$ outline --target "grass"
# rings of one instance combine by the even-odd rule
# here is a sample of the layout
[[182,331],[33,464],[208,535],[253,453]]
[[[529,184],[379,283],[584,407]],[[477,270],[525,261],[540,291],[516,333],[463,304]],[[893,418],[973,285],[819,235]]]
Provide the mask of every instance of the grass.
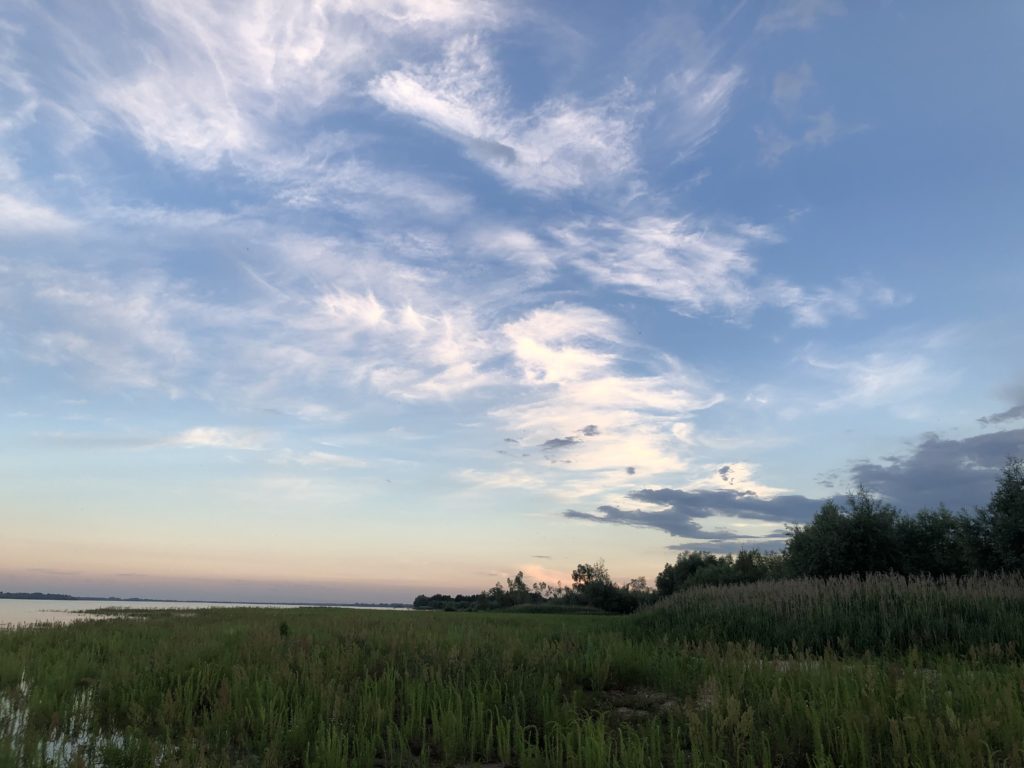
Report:
[[955,654],[984,653],[1017,658],[1024,650],[1024,574],[938,579],[889,575],[758,582],[739,586],[704,586],[683,590],[637,614],[634,629],[644,636],[661,635],[715,643],[748,642],[779,651],[797,650],[818,653],[828,650],[842,654],[902,654],[915,649],[922,652]]
[[[723,617],[691,593],[636,617],[515,614],[396,613],[326,609],[209,609],[178,617],[174,612],[124,612],[113,620],[0,632],[0,766],[438,766],[444,765],[589,766],[1024,766],[1024,665],[999,632],[1012,633],[1020,618],[1004,609],[1020,597],[1020,581],[988,585],[995,602],[981,602],[985,628],[950,646],[948,634],[934,629],[918,647],[885,646],[884,652],[835,652],[828,642],[776,644],[787,630],[764,624],[766,615],[791,628],[810,616],[830,617],[855,605],[863,612],[876,603],[849,601],[856,585],[783,585],[770,595],[735,587],[705,594],[719,601],[718,611],[762,608],[757,621],[728,623],[728,632],[707,626]],[[922,615],[950,617],[960,603],[949,603],[947,613],[892,610],[887,619],[914,627]],[[928,602],[937,598],[915,583],[907,591]],[[816,630],[845,625],[832,618],[821,618]],[[679,614],[704,605],[704,613],[681,620]]]

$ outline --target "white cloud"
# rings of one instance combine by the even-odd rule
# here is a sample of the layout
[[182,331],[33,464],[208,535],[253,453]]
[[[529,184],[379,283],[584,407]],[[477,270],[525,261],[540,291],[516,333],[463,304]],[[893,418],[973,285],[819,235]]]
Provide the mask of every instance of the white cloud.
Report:
[[337,468],[362,468],[367,466],[367,462],[361,459],[331,452],[321,451],[312,451],[305,454],[298,459],[300,464],[326,466]]
[[678,440],[684,443],[691,443],[694,438],[694,428],[692,424],[685,422],[678,422],[673,424],[672,425],[671,430],[674,437]]
[[761,147],[761,163],[773,167],[788,153],[800,147],[823,147],[831,145],[839,136],[863,130],[864,126],[849,128],[842,128],[829,110],[806,118],[807,126],[803,133],[793,136],[773,128],[768,129],[760,127],[754,129]]
[[838,127],[834,115],[829,111],[812,116],[810,125],[803,135],[803,143],[812,146],[826,146],[832,143],[838,134]]
[[683,313],[702,313],[717,309],[741,314],[757,304],[747,282],[754,271],[754,261],[744,252],[752,238],[738,232],[715,232],[693,218],[671,218],[650,216],[624,222],[609,220],[576,224],[558,230],[554,233],[569,253],[569,260],[598,283],[618,287],[624,291],[672,302]]
[[501,260],[510,265],[517,273],[517,280],[521,282],[524,278],[529,284],[542,284],[549,281],[558,264],[560,255],[558,249],[542,242],[531,233],[521,229],[505,225],[481,226],[473,232],[470,238],[469,245],[476,253],[489,255]]
[[[525,317],[504,327],[504,332],[510,341],[526,382],[537,384],[556,384],[579,380],[588,374],[609,368],[615,360],[615,356],[606,351],[600,351],[594,346],[617,342],[620,336],[618,321],[603,313],[591,308],[561,305],[550,308],[535,310]],[[597,343],[586,344],[587,340]]]
[[186,447],[202,447],[221,448],[239,450],[259,450],[263,448],[264,442],[263,436],[257,433],[239,431],[209,426],[201,426],[187,429],[167,440],[164,444]]
[[315,208],[346,211],[357,216],[375,218],[419,211],[432,217],[450,217],[471,210],[471,197],[455,192],[437,183],[406,172],[382,170],[352,156],[354,150],[327,136],[310,142],[299,151],[277,151],[254,154],[246,159],[246,172],[259,181],[277,187],[277,198],[294,208]]
[[346,412],[335,409],[320,403],[307,403],[295,407],[295,415],[302,420],[307,421],[321,423],[339,423],[348,419],[350,415]]
[[564,304],[532,311],[521,319],[505,326],[524,384],[536,391],[523,395],[523,401],[493,410],[492,415],[519,437],[523,448],[535,448],[558,438],[557,446],[531,455],[532,463],[550,464],[550,468],[559,470],[551,479],[551,484],[564,483],[565,472],[581,475],[570,491],[578,496],[612,485],[627,485],[637,479],[686,469],[686,445],[679,440],[675,426],[681,415],[707,407],[720,399],[669,359],[654,360],[654,369],[644,372],[626,371],[627,351],[618,321],[597,310]]
[[828,410],[849,406],[863,408],[896,407],[922,397],[931,390],[939,379],[933,370],[929,359],[921,353],[897,353],[888,351],[867,354],[856,360],[830,360],[815,356],[807,356],[806,361],[811,368],[835,382],[838,388],[838,394],[819,403],[819,409]]
[[724,71],[714,72],[704,68],[692,68],[669,74],[664,81],[660,96],[667,100],[673,116],[669,131],[679,150],[678,160],[691,155],[714,134],[725,115],[735,92],[743,84],[743,69],[735,65]]
[[[409,215],[448,216],[466,212],[471,198],[410,172],[376,167],[357,140],[338,134],[320,135],[309,130],[323,120],[360,108],[367,81],[392,65],[398,53],[432,51],[468,29],[488,30],[505,24],[505,9],[485,1],[471,3],[350,0],[344,3],[301,0],[289,4],[265,0],[249,5],[198,0],[144,1],[125,14],[97,6],[94,22],[111,26],[113,40],[88,34],[89,26],[70,13],[51,16],[40,10],[38,29],[53,36],[47,41],[59,55],[63,81],[48,82],[45,94],[31,99],[63,124],[56,143],[62,152],[81,144],[82,137],[110,135],[123,127],[153,156],[206,172],[229,169],[259,184],[289,206],[344,211],[358,217]],[[0,157],[0,170],[18,171],[12,158]],[[9,59],[0,55],[0,76]]]
[[84,365],[89,367],[101,381],[112,385],[145,388],[165,387],[173,396],[180,391],[158,373],[151,362],[122,348],[113,347],[74,331],[44,331],[30,335],[26,340],[28,347],[24,354],[29,359],[51,365],[72,368]]
[[757,30],[769,33],[793,29],[807,30],[812,28],[822,19],[826,17],[835,17],[844,15],[846,11],[845,5],[839,0],[780,0],[775,9],[766,13],[758,20]]
[[0,233],[15,234],[65,233],[76,228],[78,223],[59,211],[44,204],[32,202],[22,197],[0,192]]
[[772,100],[775,106],[783,110],[791,110],[797,106],[803,97],[804,93],[813,83],[813,78],[810,67],[805,61],[793,71],[782,71],[776,74],[773,80],[772,95]]
[[0,18],[0,135],[17,130],[33,123],[41,102],[40,96],[17,58],[16,52],[25,32],[24,28],[9,24]]
[[846,279],[841,281],[838,288],[822,287],[807,289],[782,281],[770,281],[762,288],[762,299],[767,304],[788,309],[793,315],[795,325],[816,327],[825,326],[833,317],[862,317],[867,306],[885,307],[902,303],[893,290],[870,281]]
[[[791,493],[790,489],[767,485],[756,480],[754,476],[758,468],[756,464],[741,461],[715,465],[704,465],[708,474],[682,486],[683,490],[693,491],[698,490],[727,490],[739,493],[752,493],[763,499],[771,499],[777,496]],[[778,523],[773,523],[774,528],[778,529]]]
[[88,277],[65,272],[53,276],[57,279],[39,288],[37,295],[57,311],[71,317],[75,326],[118,336],[128,345],[149,350],[170,361],[183,361],[192,355],[187,336],[174,326],[180,321],[165,294],[174,290],[161,275],[136,281],[123,281],[119,283],[100,277]]
[[[488,330],[473,295],[447,273],[392,260],[378,251],[378,245],[303,237],[284,239],[276,246],[288,271],[278,266],[277,289],[284,297],[277,313],[282,321],[272,330],[271,345],[265,341],[244,354],[254,368],[273,378],[283,365],[287,376],[300,375],[319,382],[334,380],[348,387],[365,384],[390,397],[413,400],[445,400],[502,382],[501,374],[489,364],[500,352],[496,330]],[[311,293],[307,287],[310,280],[316,288]]]
[[147,2],[139,9],[141,18],[132,30],[144,52],[133,71],[123,76],[84,40],[77,43],[89,51],[95,88],[100,102],[121,118],[149,151],[168,154],[176,160],[201,169],[214,168],[223,158],[268,147],[278,123],[311,115],[370,74],[383,55],[399,42],[443,37],[468,25],[483,27],[501,24],[501,11],[489,3],[354,2],[330,5],[316,0],[288,3],[263,2],[238,5],[198,1],[190,2]]
[[370,95],[391,111],[414,116],[432,128],[462,143],[468,155],[511,185],[543,193],[552,193],[594,184],[606,184],[632,169],[634,162],[634,120],[641,108],[632,104],[628,90],[586,104],[574,99],[548,99],[527,113],[514,114],[508,105],[504,86],[487,51],[477,37],[465,37],[450,43],[443,61],[430,66],[413,66],[383,74],[371,84]]
[[720,311],[742,319],[761,306],[774,306],[790,311],[795,325],[822,326],[836,316],[859,317],[866,305],[887,306],[898,302],[893,290],[862,280],[844,279],[837,288],[823,287],[805,288],[777,278],[758,278],[755,260],[747,253],[755,244],[780,244],[781,238],[772,227],[747,223],[716,227],[691,217],[677,218],[651,216],[624,221],[608,220],[572,224],[552,231],[565,251],[565,259],[589,276],[597,284],[612,286],[628,294],[640,295],[671,303],[679,313],[694,315]]

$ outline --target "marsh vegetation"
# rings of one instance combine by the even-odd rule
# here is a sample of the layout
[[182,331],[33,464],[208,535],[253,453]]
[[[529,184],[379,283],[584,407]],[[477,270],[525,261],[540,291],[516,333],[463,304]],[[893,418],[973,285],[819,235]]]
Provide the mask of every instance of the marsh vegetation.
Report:
[[1024,766],[1024,671],[1019,644],[1024,589],[1018,576],[923,582],[893,576],[857,581],[794,581],[688,590],[632,616],[364,612],[326,609],[211,609],[180,616],[172,612],[125,613],[117,620],[60,627],[29,627],[0,634],[0,766],[448,766],[480,764],[530,766]]

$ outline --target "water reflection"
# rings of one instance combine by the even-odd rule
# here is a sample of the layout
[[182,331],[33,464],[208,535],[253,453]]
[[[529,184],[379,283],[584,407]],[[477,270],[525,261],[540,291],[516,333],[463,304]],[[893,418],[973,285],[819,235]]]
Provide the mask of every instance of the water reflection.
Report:
[[[67,624],[77,621],[100,618],[96,615],[81,612],[99,609],[159,609],[192,610],[219,607],[251,607],[286,608],[309,607],[301,604],[226,603],[192,602],[71,600],[0,599],[0,628],[6,628],[45,623]],[[366,608],[366,606],[337,606],[341,608]]]

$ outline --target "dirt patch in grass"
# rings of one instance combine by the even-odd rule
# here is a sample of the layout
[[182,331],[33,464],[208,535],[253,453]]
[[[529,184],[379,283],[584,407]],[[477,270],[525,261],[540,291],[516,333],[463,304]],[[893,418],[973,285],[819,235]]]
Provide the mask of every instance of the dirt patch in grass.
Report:
[[626,689],[611,689],[603,691],[596,697],[595,705],[598,710],[609,712],[613,722],[641,722],[649,719],[668,715],[682,706],[677,698],[663,692],[643,687],[631,687]]

